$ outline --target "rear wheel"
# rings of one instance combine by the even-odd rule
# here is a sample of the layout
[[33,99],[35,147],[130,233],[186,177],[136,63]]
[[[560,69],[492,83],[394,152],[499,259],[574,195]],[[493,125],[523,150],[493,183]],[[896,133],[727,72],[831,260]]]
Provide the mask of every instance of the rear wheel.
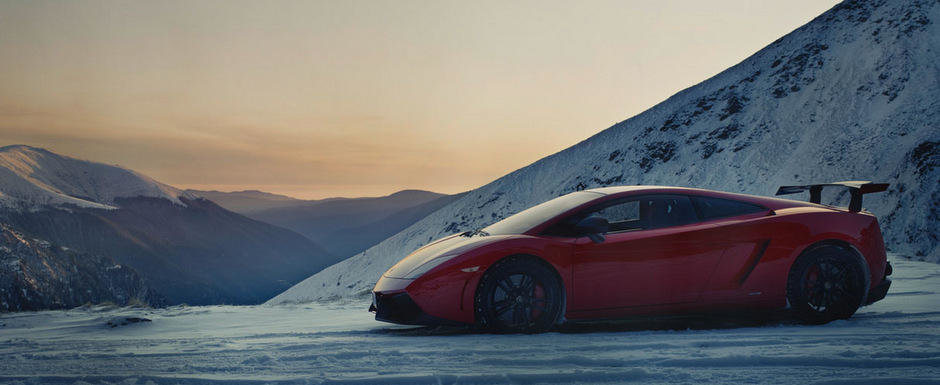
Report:
[[535,333],[547,331],[555,324],[561,315],[563,304],[563,293],[562,284],[552,268],[533,257],[510,257],[489,268],[480,281],[475,297],[475,309],[478,326],[490,330],[500,332]]
[[846,319],[852,316],[861,305],[864,293],[864,283],[863,270],[852,251],[836,245],[824,245],[813,248],[801,255],[792,267],[788,277],[787,296],[794,316],[805,323],[822,324],[838,319]]

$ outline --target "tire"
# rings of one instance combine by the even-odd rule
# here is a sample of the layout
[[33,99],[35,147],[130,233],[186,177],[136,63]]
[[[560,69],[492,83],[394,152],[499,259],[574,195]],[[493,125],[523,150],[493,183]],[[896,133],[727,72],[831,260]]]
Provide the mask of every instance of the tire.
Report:
[[824,324],[837,319],[849,319],[861,305],[863,300],[865,283],[864,271],[853,251],[837,245],[821,245],[804,252],[791,267],[787,283],[787,297],[791,307],[792,314],[800,321],[811,324]]
[[564,293],[562,283],[553,268],[535,257],[513,256],[499,262],[487,270],[482,277],[475,294],[475,311],[478,328],[501,333],[538,333],[550,330],[558,321],[563,311],[564,303]]

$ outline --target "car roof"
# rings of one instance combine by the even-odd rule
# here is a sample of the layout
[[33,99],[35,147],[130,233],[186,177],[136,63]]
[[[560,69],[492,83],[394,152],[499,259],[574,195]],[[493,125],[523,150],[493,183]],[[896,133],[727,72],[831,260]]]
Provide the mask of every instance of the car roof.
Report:
[[772,209],[777,209],[786,207],[805,206],[826,208],[833,209],[832,207],[814,204],[806,202],[770,197],[695,188],[668,186],[644,185],[629,185],[625,186],[612,186],[583,190],[606,195],[612,195],[629,192],[636,192],[641,193],[646,192],[660,194],[680,194],[703,195],[731,199],[735,199],[762,205]]
[[623,186],[612,186],[583,190],[586,191],[609,195],[617,194],[627,192],[641,192],[645,191],[661,193],[671,192],[678,193],[711,192],[723,193],[718,191],[695,188],[669,186],[647,185],[625,185]]
[[589,189],[584,190],[582,191],[594,192],[606,195],[614,194],[631,191],[657,190],[666,189],[676,189],[687,190],[687,188],[663,186],[645,185],[626,185],[622,186],[613,186]]

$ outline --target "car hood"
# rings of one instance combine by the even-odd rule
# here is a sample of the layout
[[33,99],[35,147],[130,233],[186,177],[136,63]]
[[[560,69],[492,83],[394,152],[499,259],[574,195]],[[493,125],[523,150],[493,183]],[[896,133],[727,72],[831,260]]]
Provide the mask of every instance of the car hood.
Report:
[[442,256],[460,254],[469,251],[474,248],[497,241],[506,236],[477,236],[467,237],[460,234],[455,234],[440,239],[422,247],[416,250],[404,258],[388,270],[384,275],[390,278],[404,278],[416,268],[429,261]]

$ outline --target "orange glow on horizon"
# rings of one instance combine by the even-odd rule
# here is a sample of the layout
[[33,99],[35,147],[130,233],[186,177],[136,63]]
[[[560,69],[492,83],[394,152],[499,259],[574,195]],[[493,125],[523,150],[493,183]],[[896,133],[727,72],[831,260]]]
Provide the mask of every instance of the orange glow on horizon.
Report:
[[384,195],[406,188],[455,193],[472,189],[580,141],[650,107],[736,63],[833,6],[836,1],[699,2],[594,1],[583,3],[561,1],[477,2],[423,1],[203,1],[129,2],[98,0],[69,2],[46,1],[0,2],[0,145],[28,144],[82,159],[123,165],[175,186],[229,191],[255,189],[304,198]]

